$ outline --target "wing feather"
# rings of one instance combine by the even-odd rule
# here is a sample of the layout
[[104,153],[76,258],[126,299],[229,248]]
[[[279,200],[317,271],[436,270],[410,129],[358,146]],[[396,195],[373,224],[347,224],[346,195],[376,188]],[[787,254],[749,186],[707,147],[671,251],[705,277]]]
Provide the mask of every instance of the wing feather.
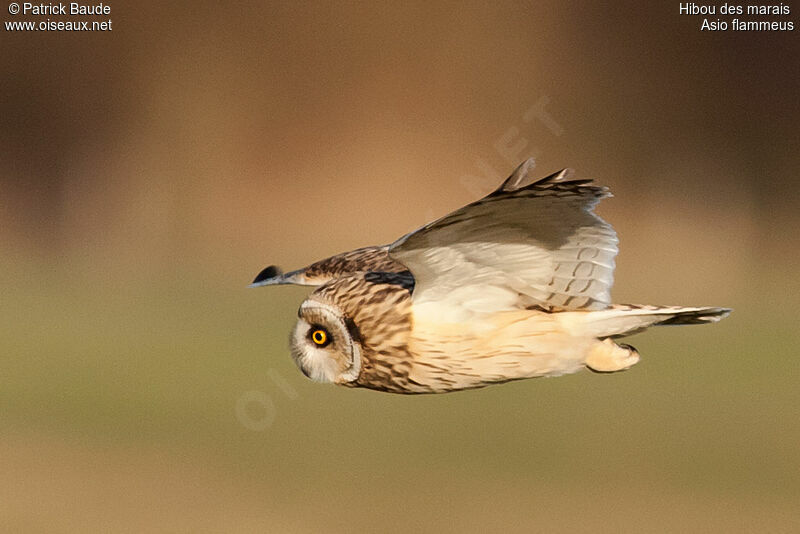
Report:
[[285,273],[276,266],[270,266],[262,270],[256,277],[250,287],[257,287],[269,285],[295,284],[299,285],[318,286],[322,285],[333,279],[360,273],[376,272],[389,273],[400,273],[406,270],[406,267],[398,263],[388,255],[388,245],[366,247],[335,255],[318,261],[300,269]]

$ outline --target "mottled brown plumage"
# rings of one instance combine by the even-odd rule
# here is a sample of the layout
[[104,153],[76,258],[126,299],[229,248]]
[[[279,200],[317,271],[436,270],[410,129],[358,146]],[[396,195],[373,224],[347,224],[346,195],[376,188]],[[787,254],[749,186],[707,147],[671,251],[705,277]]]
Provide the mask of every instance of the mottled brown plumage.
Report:
[[316,284],[324,283],[332,279],[354,273],[377,272],[397,273],[407,271],[407,268],[389,256],[387,246],[371,246],[332,256],[314,263],[304,269],[304,274],[307,280],[312,281]]
[[262,270],[251,285],[252,288],[267,285],[290,284],[319,286],[335,278],[356,273],[378,272],[397,273],[407,271],[406,267],[392,258],[388,252],[388,245],[365,247],[332,256],[315,262],[303,268],[283,274],[277,266],[271,266]]
[[413,362],[408,345],[412,326],[410,285],[413,279],[408,272],[404,274],[388,273],[353,274],[332,280],[312,293],[308,300],[322,302],[336,307],[357,326],[361,345],[361,372],[357,380],[346,384],[355,387],[359,386],[396,392],[403,392],[409,389],[408,373]]

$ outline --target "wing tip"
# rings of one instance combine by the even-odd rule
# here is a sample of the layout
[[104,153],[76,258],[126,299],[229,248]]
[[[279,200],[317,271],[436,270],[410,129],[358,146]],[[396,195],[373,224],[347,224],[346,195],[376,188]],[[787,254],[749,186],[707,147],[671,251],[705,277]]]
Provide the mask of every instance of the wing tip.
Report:
[[497,191],[500,192],[511,192],[519,190],[534,184],[536,181],[531,177],[531,173],[536,165],[535,159],[531,157],[523,161],[501,185]]
[[259,272],[256,276],[253,281],[248,287],[259,287],[278,283],[277,279],[283,276],[283,271],[278,267],[274,265],[270,265]]
[[550,175],[540,179],[536,182],[537,184],[546,183],[551,183],[573,181],[575,181],[570,179],[575,175],[575,169],[567,167],[560,170]]
[[613,196],[607,187],[595,184],[592,179],[575,179],[576,171],[572,168],[567,167],[544,177],[536,179],[532,177],[532,172],[536,165],[535,158],[528,158],[520,164],[493,194],[512,193],[523,190],[531,189],[542,190],[551,190],[565,192],[573,192],[577,191],[583,193],[590,192],[598,198],[605,198]]

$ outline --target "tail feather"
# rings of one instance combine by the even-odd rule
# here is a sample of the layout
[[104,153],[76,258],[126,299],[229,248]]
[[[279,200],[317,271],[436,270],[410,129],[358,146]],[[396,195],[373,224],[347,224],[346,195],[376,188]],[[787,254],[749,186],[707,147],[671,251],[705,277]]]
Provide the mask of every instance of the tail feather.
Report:
[[729,315],[732,310],[728,308],[710,307],[679,311],[663,321],[654,324],[654,326],[669,325],[685,325],[713,323],[718,322]]
[[602,338],[610,337],[614,338],[632,335],[652,326],[705,324],[717,322],[729,315],[732,310],[727,308],[713,307],[652,306],[646,305],[613,305],[606,309],[586,314],[586,332],[595,337]]

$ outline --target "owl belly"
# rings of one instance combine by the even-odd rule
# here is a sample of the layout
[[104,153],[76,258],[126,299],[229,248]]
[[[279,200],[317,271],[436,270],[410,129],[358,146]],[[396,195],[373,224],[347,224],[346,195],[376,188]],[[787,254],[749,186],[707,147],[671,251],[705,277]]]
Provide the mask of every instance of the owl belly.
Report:
[[459,323],[436,320],[435,315],[415,315],[409,348],[413,357],[408,377],[414,382],[438,392],[480,387],[494,383],[543,376],[556,376],[575,372],[583,368],[587,353],[596,340],[588,337],[574,337],[565,332],[555,315],[531,310],[517,310],[472,316]]

